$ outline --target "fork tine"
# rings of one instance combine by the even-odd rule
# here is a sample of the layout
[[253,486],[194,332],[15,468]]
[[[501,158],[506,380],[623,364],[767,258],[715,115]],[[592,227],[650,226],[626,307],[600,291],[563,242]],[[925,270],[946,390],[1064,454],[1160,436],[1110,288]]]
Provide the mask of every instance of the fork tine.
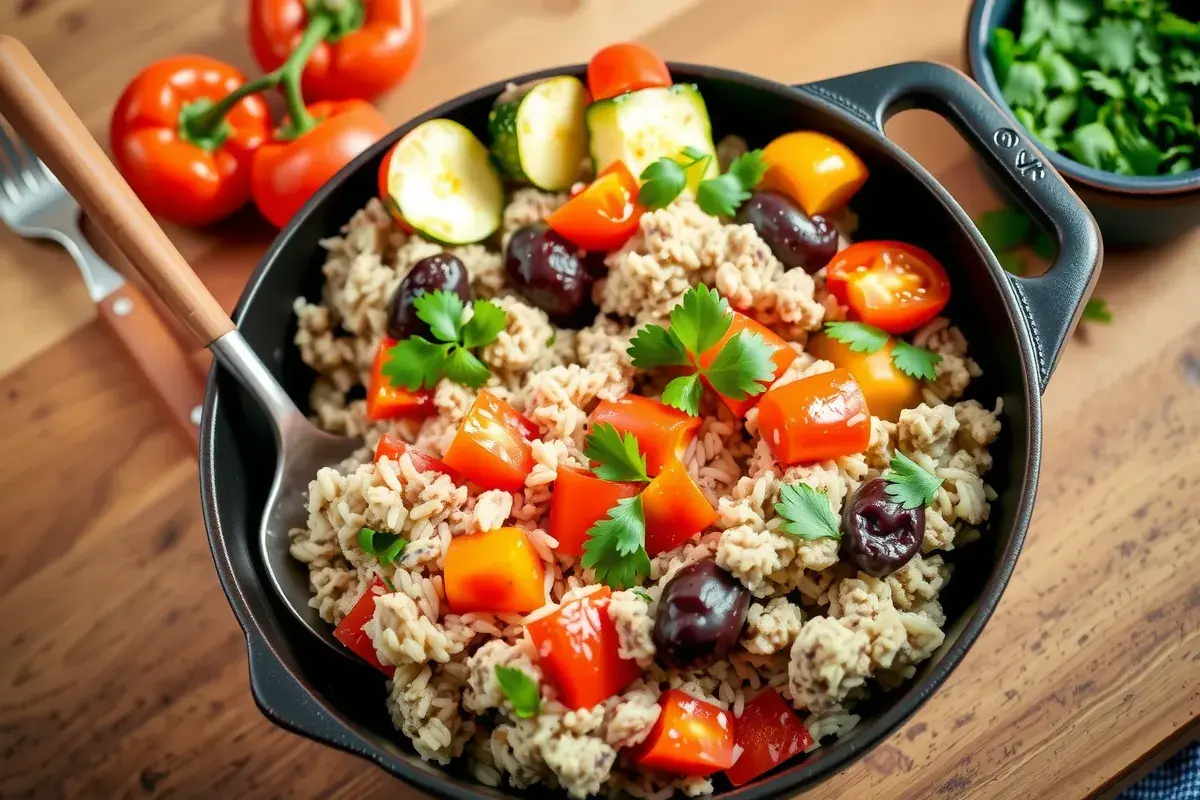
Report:
[[18,144],[23,151],[28,162],[31,166],[31,177],[38,182],[45,180],[56,180],[53,174],[31,146],[20,137],[15,137]]
[[18,156],[17,144],[27,148],[23,141],[7,130],[6,126],[0,126],[0,146],[10,166],[8,178],[12,184],[12,189],[19,194],[21,190],[17,183],[18,179],[26,185],[30,190],[38,188],[32,172],[36,163],[36,155],[32,164]]

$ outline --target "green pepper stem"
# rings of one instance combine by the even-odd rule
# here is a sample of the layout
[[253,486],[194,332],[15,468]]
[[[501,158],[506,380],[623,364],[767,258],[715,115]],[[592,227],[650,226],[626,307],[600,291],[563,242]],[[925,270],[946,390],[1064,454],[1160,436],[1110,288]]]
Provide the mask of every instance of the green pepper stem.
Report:
[[332,32],[334,19],[328,14],[315,14],[311,18],[303,36],[295,49],[280,68],[280,80],[295,137],[301,135],[316,126],[317,121],[306,109],[301,88],[301,78],[305,65],[319,43]]
[[194,138],[202,138],[215,132],[229,112],[244,98],[278,86],[282,75],[282,67],[257,79],[243,84],[188,122],[188,131]]

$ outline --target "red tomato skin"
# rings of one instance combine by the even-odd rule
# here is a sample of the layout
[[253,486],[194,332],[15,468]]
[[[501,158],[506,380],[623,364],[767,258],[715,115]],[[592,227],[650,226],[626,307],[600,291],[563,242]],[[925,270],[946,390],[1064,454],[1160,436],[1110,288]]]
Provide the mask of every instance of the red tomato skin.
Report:
[[[827,267],[826,285],[830,292],[842,304],[850,307],[853,317],[895,335],[909,333],[934,319],[947,306],[951,293],[950,280],[943,266],[931,253],[917,246],[898,241],[884,240],[857,242],[837,254]],[[883,257],[903,265],[904,272],[917,276],[913,285],[919,285],[920,295],[899,302],[891,293],[886,298],[866,291],[867,283],[881,273]]]
[[386,360],[387,351],[397,342],[385,336],[381,341],[374,360],[367,390],[366,405],[366,415],[368,419],[377,420],[408,418],[423,418],[436,414],[436,409],[433,403],[433,393],[427,390],[411,391],[392,385],[387,377],[383,375],[382,368]]
[[559,466],[552,496],[549,524],[549,534],[558,541],[556,552],[575,557],[582,555],[584,542],[588,539],[587,531],[599,521],[606,517],[610,509],[616,506],[618,500],[636,496],[643,484],[603,480],[582,469],[566,466]]
[[415,469],[419,472],[427,472],[432,471],[447,475],[456,483],[460,484],[464,483],[462,476],[435,457],[431,456],[391,434],[384,434],[377,444],[373,459],[377,463],[385,456],[394,461],[398,461],[401,456],[407,453]]
[[633,43],[617,43],[603,48],[592,57],[587,67],[587,83],[594,102],[629,92],[647,88],[672,86],[672,81],[668,67],[663,60],[644,46]]
[[706,702],[694,698],[679,689],[671,689],[663,694],[660,700],[661,711],[658,719],[645,740],[632,751],[633,760],[639,765],[677,775],[705,776],[730,767],[733,763],[734,734],[735,722],[732,714]]
[[594,181],[548,217],[546,221],[549,227],[574,244],[586,250],[610,251],[619,249],[638,229],[644,209],[637,203],[638,183],[622,162],[618,161],[606,167]]
[[366,662],[380,671],[390,679],[395,673],[395,666],[383,665],[379,660],[371,638],[362,630],[363,626],[372,619],[375,609],[374,597],[389,592],[381,579],[377,575],[350,611],[340,622],[333,632],[334,637]]
[[130,82],[115,105],[110,126],[110,147],[118,170],[148,209],[157,216],[181,224],[199,226],[214,223],[232,214],[250,199],[253,152],[270,136],[270,115],[265,101],[257,95],[246,97],[234,106],[225,118],[233,133],[211,152],[185,138],[181,130],[182,109],[200,100],[215,102],[245,83],[245,76],[233,66],[204,56],[173,56],[149,65]]
[[813,741],[806,726],[775,689],[767,689],[745,705],[742,715],[736,718],[735,741],[740,750],[740,756],[726,771],[726,775],[735,788],[744,785],[810,747]]
[[[796,353],[781,337],[751,318],[735,311],[729,329],[719,342],[701,354],[699,360],[700,366],[705,369],[709,367],[726,343],[742,330],[760,334],[768,346],[772,348],[772,359],[775,364],[775,369],[772,381],[779,378],[796,358]],[[739,401],[716,392],[722,401],[737,418],[744,418],[747,412],[756,405],[761,398],[762,394],[747,396]],[[711,386],[705,378],[705,383],[711,390]]]
[[536,426],[513,409],[510,405],[486,390],[481,390],[442,459],[444,463],[468,480],[483,488],[519,492],[524,488],[525,479],[533,469],[535,463],[529,440],[536,437]]
[[628,394],[615,401],[603,401],[592,411],[591,422],[593,428],[600,423],[612,424],[621,434],[631,433],[638,439],[640,451],[647,456],[648,473],[652,476],[657,475],[667,463],[680,456],[694,437],[700,426],[701,420],[655,400],[637,395]]
[[557,612],[527,624],[526,628],[535,646],[540,667],[557,689],[559,698],[568,708],[577,709],[590,708],[615,695],[641,676],[641,669],[635,661],[619,657],[619,637],[614,623],[607,612],[612,592],[607,586],[583,598],[564,604]]
[[362,100],[318,102],[308,107],[309,113],[319,120],[316,127],[290,140],[281,139],[278,135],[257,149],[253,162],[251,180],[254,201],[262,215],[275,226],[282,228],[326,182],[351,161],[389,132],[391,127],[374,107]]
[[762,436],[781,465],[788,466],[851,455],[865,451],[870,441],[870,413],[861,389],[846,369],[837,369],[815,375],[767,391],[759,405],[759,426]]
[[711,526],[718,519],[716,511],[681,462],[677,459],[670,462],[646,487],[642,495],[646,529],[646,550],[651,557],[677,547],[695,534]]
[[[364,0],[364,23],[360,28],[343,36],[335,42],[325,41],[319,43],[307,62],[302,77],[302,93],[310,101],[324,100],[371,99],[404,80],[412,70],[424,49],[426,34],[426,22],[419,0]],[[249,39],[256,61],[266,73],[280,67],[299,42],[309,21],[305,0],[251,0],[249,20]]]

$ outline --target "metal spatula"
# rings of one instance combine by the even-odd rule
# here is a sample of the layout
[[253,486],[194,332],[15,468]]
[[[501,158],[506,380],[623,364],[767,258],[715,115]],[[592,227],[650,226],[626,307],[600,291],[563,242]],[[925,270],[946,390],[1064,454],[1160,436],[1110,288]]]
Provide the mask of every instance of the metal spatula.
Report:
[[246,342],[227,315],[159,227],[26,48],[15,39],[0,34],[0,113],[43,159],[97,226],[106,232],[189,333],[212,352],[218,364],[232,374],[260,403],[272,422],[278,455],[275,474],[258,536],[269,579],[296,617],[321,639],[345,653],[309,602],[307,584],[298,577],[289,555],[289,528],[305,525],[304,499],[308,484],[320,467],[335,464],[350,455],[362,442],[321,432],[303,415]]

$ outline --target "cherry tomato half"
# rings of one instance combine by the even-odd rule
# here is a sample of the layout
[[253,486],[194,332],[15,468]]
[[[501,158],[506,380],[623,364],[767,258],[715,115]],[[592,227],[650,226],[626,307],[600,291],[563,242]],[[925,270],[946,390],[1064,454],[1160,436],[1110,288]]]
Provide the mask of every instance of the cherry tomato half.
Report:
[[618,43],[603,48],[594,55],[588,65],[587,74],[588,88],[595,102],[628,92],[655,87],[668,87],[673,84],[667,65],[655,54],[644,46],[632,43]]
[[932,254],[916,246],[897,241],[863,241],[852,245],[839,253],[827,267],[826,281],[828,289],[842,304],[847,305],[858,319],[892,334],[903,334],[913,331],[936,317],[949,302],[951,289],[946,271]]

